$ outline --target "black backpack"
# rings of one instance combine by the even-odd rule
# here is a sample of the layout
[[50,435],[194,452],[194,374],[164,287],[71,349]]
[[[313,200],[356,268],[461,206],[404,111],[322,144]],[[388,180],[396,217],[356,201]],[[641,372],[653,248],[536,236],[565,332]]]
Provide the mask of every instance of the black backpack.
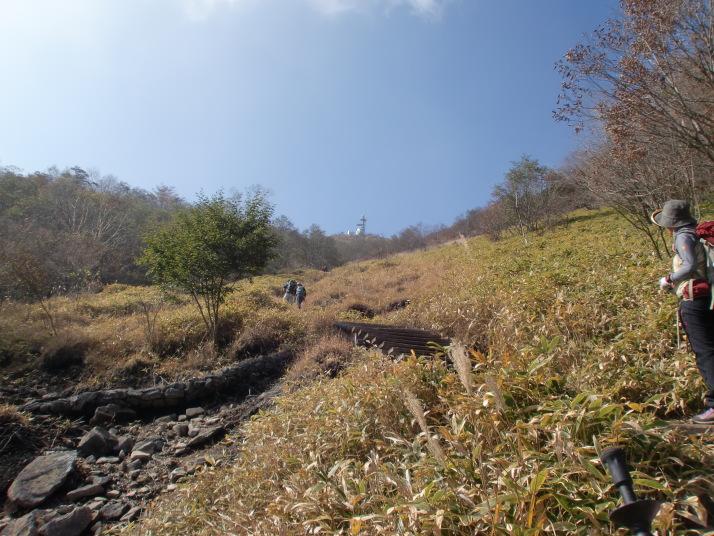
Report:
[[286,289],[287,293],[291,294],[295,294],[297,286],[297,282],[294,280],[290,279],[287,283]]

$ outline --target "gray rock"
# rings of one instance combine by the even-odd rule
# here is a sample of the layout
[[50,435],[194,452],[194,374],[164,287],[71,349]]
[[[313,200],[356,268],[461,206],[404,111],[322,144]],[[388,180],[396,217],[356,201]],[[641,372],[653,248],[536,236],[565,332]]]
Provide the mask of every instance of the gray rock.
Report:
[[129,398],[139,399],[142,395],[142,390],[140,389],[127,389],[126,392],[126,396]]
[[130,507],[128,504],[117,502],[112,502],[107,504],[100,509],[99,514],[100,519],[107,521],[118,520],[128,511]]
[[184,437],[188,436],[188,432],[189,428],[188,424],[184,423],[177,423],[173,428],[174,432],[180,437]]
[[118,438],[102,427],[96,426],[81,439],[78,448],[80,455],[87,457],[91,455],[98,457],[113,454],[118,444]]
[[41,503],[55,492],[63,484],[74,469],[77,456],[77,451],[65,451],[38,457],[25,467],[17,477],[8,490],[8,498],[14,503],[25,508],[33,508]]
[[93,497],[104,493],[104,487],[100,485],[96,484],[92,484],[83,486],[67,493],[67,499],[73,502],[81,498],[89,497]]
[[103,487],[108,485],[112,482],[113,478],[111,476],[103,475],[96,475],[91,477],[91,483],[96,485],[103,486]]
[[100,404],[107,405],[113,404],[120,405],[126,401],[127,397],[127,391],[124,389],[112,389],[108,390],[100,391],[99,402]]
[[19,409],[23,411],[34,413],[39,413],[42,406],[41,401],[33,400],[21,405]]
[[39,528],[39,534],[43,536],[78,536],[88,527],[92,520],[91,510],[85,506],[80,508],[76,508],[71,512],[65,515],[57,517],[48,523]]
[[22,517],[12,521],[2,530],[1,536],[38,536],[38,524],[35,512],[32,512]]
[[96,407],[97,400],[99,399],[99,392],[85,392],[78,395],[73,396],[68,399],[71,406],[73,407],[74,411],[81,413],[88,412],[91,408]]
[[106,502],[98,499],[97,499],[87,504],[86,503],[86,507],[90,509],[92,511],[98,513],[102,507],[106,504]]
[[127,465],[127,469],[130,473],[130,474],[137,470],[141,469],[142,465],[142,460],[138,459],[135,459],[130,461]]
[[121,459],[117,456],[105,456],[107,457],[102,457],[96,460],[96,465],[106,465],[117,464],[121,462]]
[[133,451],[141,451],[150,454],[154,454],[157,450],[157,439],[153,438],[143,441],[139,442],[134,446]]
[[107,405],[98,407],[95,412],[90,424],[102,425],[119,419],[127,419],[127,420],[136,418],[136,413],[133,409],[120,406],[116,404],[109,404]]
[[179,481],[181,479],[189,475],[188,474],[186,470],[187,469],[181,468],[176,468],[171,472],[169,476],[170,482],[175,483]]
[[185,389],[167,388],[164,393],[164,397],[175,402],[182,400],[185,396]]
[[191,448],[195,448],[208,442],[217,436],[225,431],[223,427],[219,426],[214,427],[203,430],[189,441],[187,446]]
[[201,407],[196,407],[194,408],[187,408],[185,412],[186,418],[190,419],[194,418],[205,413],[205,409]]
[[135,450],[131,452],[130,459],[133,463],[133,461],[138,460],[144,462],[150,459],[151,459],[152,455],[149,453],[139,450]]
[[163,398],[163,391],[158,388],[152,388],[141,391],[141,398],[142,402],[149,402],[161,399]]
[[128,436],[123,436],[118,439],[118,443],[115,450],[119,452],[123,451],[127,453],[131,451],[134,445],[134,439]]
[[130,522],[136,520],[142,512],[142,507],[138,506],[133,507],[120,518],[120,521],[125,522]]

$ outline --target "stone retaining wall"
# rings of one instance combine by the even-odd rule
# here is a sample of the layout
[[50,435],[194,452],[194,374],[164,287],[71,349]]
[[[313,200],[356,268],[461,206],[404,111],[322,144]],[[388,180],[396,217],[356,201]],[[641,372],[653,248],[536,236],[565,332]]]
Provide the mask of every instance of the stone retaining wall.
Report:
[[292,358],[292,352],[285,352],[274,355],[246,360],[227,368],[182,382],[177,382],[147,389],[119,389],[85,392],[65,398],[58,398],[51,395],[27,402],[18,408],[23,411],[39,414],[78,415],[92,415],[98,407],[114,405],[135,410],[147,410],[178,407],[220,394],[238,397],[248,396],[251,392],[258,394],[284,373]]

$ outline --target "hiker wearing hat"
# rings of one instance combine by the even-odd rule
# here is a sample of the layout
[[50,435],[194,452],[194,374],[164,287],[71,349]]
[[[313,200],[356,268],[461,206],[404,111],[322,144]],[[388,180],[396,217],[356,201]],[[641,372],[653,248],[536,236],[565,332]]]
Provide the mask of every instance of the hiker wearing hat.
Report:
[[650,216],[654,223],[667,229],[674,240],[673,245],[673,271],[660,279],[659,286],[662,291],[674,293],[679,299],[679,318],[695,356],[696,364],[709,390],[705,395],[706,411],[693,417],[693,422],[714,424],[714,312],[711,308],[711,289],[706,277],[706,253],[696,232],[697,222],[691,215],[689,202],[680,200],[668,200],[661,209],[656,211]]

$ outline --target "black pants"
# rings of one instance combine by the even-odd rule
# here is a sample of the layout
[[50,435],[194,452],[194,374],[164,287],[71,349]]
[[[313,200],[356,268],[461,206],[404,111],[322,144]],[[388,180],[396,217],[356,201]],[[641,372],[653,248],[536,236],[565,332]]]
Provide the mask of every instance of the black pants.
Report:
[[705,405],[710,408],[714,407],[714,310],[709,309],[711,301],[709,295],[690,301],[680,301],[680,319],[695,356],[697,366],[708,388],[705,398]]

